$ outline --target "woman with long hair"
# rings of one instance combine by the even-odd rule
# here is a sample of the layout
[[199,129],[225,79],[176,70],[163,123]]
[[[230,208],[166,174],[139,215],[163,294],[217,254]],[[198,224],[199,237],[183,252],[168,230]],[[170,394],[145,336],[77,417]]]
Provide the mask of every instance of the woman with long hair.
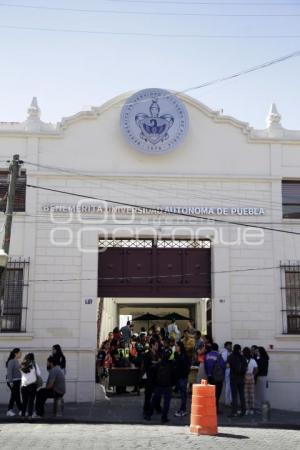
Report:
[[180,394],[181,398],[181,405],[179,410],[175,414],[176,417],[181,417],[186,416],[187,412],[186,410],[187,396],[187,391],[188,377],[190,370],[191,363],[186,351],[186,350],[182,341],[178,341],[176,344],[176,349],[174,357],[175,361],[175,368],[176,372],[177,384]]
[[24,358],[21,364],[21,369],[20,367],[22,377],[21,382],[22,404],[22,415],[24,418],[27,411],[28,413],[28,419],[30,420],[32,419],[34,403],[35,398],[37,389],[38,376],[41,376],[40,370],[38,366],[35,361],[34,354],[29,352]]
[[243,355],[247,362],[247,369],[245,374],[244,383],[244,391],[246,407],[245,415],[254,414],[255,399],[254,395],[255,387],[255,375],[257,371],[257,364],[253,356],[249,347],[245,347],[243,350]]
[[52,355],[58,358],[59,360],[59,365],[62,370],[63,370],[64,374],[66,373],[66,359],[59,344],[57,344],[52,347]]
[[269,361],[269,357],[264,347],[258,347],[257,356],[257,360],[258,370],[256,376],[255,392],[256,400],[256,405],[257,409],[261,410],[262,405],[266,400],[266,390],[268,386],[267,376],[268,374]]
[[20,348],[14,348],[10,353],[8,358],[6,362],[7,374],[6,378],[7,380],[7,385],[11,392],[8,408],[7,415],[9,417],[15,416],[13,409],[15,402],[20,414],[22,410],[22,405],[20,396],[21,376],[19,359],[21,358],[21,352]]

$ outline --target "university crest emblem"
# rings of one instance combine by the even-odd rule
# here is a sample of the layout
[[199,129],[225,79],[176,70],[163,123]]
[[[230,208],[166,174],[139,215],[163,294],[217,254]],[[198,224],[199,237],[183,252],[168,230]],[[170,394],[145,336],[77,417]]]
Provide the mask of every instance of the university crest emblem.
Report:
[[151,154],[160,154],[165,153],[173,149],[179,145],[185,137],[188,127],[188,116],[184,105],[176,96],[167,91],[160,89],[147,89],[138,92],[129,98],[122,109],[120,122],[122,131],[129,143],[139,150]]

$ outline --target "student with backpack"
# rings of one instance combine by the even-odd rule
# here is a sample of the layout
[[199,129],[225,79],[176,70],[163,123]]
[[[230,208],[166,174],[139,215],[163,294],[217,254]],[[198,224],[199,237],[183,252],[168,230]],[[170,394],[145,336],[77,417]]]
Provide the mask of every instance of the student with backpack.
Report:
[[233,352],[229,356],[227,362],[230,368],[230,380],[232,396],[232,409],[231,413],[229,417],[238,417],[238,396],[239,396],[241,408],[240,416],[245,415],[246,409],[244,391],[244,379],[247,369],[247,362],[245,358],[241,353],[241,347],[239,344],[235,344],[233,348]]
[[160,402],[163,396],[163,400],[162,415],[161,420],[162,424],[169,422],[168,415],[172,394],[172,388],[175,383],[175,365],[174,360],[170,359],[171,353],[169,349],[163,352],[161,361],[157,365],[155,369],[154,384],[154,394],[152,398],[150,415],[145,417],[146,420],[150,420],[152,415],[155,408]]
[[216,394],[216,403],[217,413],[220,413],[219,405],[219,401],[222,391],[223,383],[225,375],[225,364],[221,354],[218,352],[219,348],[217,343],[213,343],[209,352],[205,356],[205,361],[204,363],[206,375],[207,375],[208,383],[216,386],[215,392]]

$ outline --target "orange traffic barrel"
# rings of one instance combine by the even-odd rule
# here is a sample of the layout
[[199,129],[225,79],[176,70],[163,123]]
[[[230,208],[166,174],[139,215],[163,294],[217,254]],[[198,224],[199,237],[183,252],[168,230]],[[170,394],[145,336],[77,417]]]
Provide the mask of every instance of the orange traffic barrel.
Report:
[[193,387],[192,396],[191,417],[190,432],[194,434],[202,435],[215,435],[218,433],[217,424],[216,399],[215,398],[215,385],[209,385],[206,380],[201,380],[201,384],[194,384]]

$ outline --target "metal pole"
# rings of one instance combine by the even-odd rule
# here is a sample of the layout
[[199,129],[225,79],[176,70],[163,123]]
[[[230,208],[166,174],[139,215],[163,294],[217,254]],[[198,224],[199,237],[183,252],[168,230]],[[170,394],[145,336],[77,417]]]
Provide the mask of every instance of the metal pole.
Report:
[[[10,176],[8,189],[6,209],[5,214],[4,233],[2,245],[2,248],[8,256],[9,253],[13,213],[14,205],[16,188],[17,180],[19,176],[19,170],[22,163],[19,159],[19,155],[14,155],[13,160],[10,164],[9,169]],[[5,280],[6,278],[6,267],[0,267],[0,311],[2,314],[4,307]],[[2,327],[1,321],[0,320],[0,331]]]

